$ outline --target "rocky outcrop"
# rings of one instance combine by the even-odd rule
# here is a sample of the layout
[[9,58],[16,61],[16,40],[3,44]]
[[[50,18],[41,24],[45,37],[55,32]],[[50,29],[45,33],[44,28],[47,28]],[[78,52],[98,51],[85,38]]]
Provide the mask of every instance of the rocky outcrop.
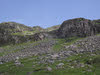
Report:
[[30,41],[34,41],[33,38],[33,36],[25,36],[13,35],[0,35],[0,46],[5,45],[12,44],[16,44]]
[[53,38],[53,36],[46,32],[39,32],[41,33],[37,33],[33,35],[34,41],[43,40],[47,38],[50,38],[48,39]]
[[70,37],[74,36],[83,37],[95,35],[98,31],[100,29],[97,29],[95,24],[90,20],[82,18],[74,18],[76,19],[71,19],[63,22],[61,26],[58,31],[58,36],[61,37]]
[[44,31],[44,29],[42,27],[38,26],[34,26],[33,29],[35,31]]
[[20,33],[24,31],[32,31],[34,30],[30,27],[26,26],[25,25],[13,22],[3,22],[5,23],[0,23],[0,46],[8,44],[13,44],[25,42],[32,40],[31,41],[33,40],[29,38],[32,36],[17,35],[13,35],[11,34],[19,32]]
[[3,22],[5,23],[0,23],[0,33],[4,34],[5,33],[13,33],[25,31],[32,31],[34,30],[30,27],[26,26],[25,25],[14,22]]
[[100,34],[100,19],[96,20],[93,20],[92,22],[96,28],[98,34],[99,32]]
[[[48,30],[42,28],[38,26],[34,26],[33,28],[25,26],[25,25],[13,22],[5,22],[0,24],[0,42],[1,42],[0,44],[10,43],[12,42],[17,43],[15,42],[20,43],[24,41],[24,42],[35,40],[33,41],[44,40],[46,37],[47,39],[54,38],[60,38],[58,37],[62,38],[61,37],[63,38],[76,36],[81,37],[91,36],[96,34],[100,33],[100,20],[94,20],[92,21],[87,19],[81,18],[74,18],[76,19],[71,19],[63,22],[61,26],[60,25],[54,26],[50,28],[46,29]],[[31,32],[32,34],[28,36],[27,34],[27,36],[25,35],[22,36],[22,33],[20,37],[20,35],[15,35],[18,31],[18,33],[22,32],[24,35],[24,31],[30,31],[28,32],[33,31]],[[21,41],[22,39],[23,41]]]

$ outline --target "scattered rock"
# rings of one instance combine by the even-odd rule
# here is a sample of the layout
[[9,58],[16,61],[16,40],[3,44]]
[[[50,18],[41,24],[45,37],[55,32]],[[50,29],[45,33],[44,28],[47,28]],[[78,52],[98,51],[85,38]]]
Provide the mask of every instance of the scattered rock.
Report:
[[19,57],[16,57],[15,63],[13,63],[17,66],[22,64],[21,63],[19,60]]
[[22,63],[17,60],[15,60],[15,65],[22,65],[20,64]]
[[27,72],[27,75],[30,75],[34,72]]
[[1,62],[0,60],[0,64],[3,64],[2,60]]
[[64,63],[59,63],[56,67],[57,69],[62,68],[64,67]]
[[74,68],[74,66],[71,66],[71,68]]
[[85,65],[84,63],[77,63],[77,66],[75,66],[79,68],[82,67],[82,68],[86,66]]
[[85,71],[92,72],[92,70],[90,69],[88,69]]
[[59,55],[57,54],[55,54],[50,56],[52,57],[50,58],[55,59],[59,57]]
[[47,72],[48,71],[52,71],[52,68],[48,66],[49,67],[46,67]]

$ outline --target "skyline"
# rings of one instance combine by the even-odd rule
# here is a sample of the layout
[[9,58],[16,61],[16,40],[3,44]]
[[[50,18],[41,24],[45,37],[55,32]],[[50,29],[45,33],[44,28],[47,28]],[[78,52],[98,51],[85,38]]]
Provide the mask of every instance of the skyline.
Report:
[[0,0],[0,10],[1,8],[0,15],[0,23],[3,22],[13,21],[19,23],[29,26],[37,26],[37,25],[42,27],[45,28],[50,27],[54,25],[58,25],[62,23],[64,21],[70,19],[76,18],[80,18],[80,17],[93,20],[94,19],[100,19],[100,14],[99,16],[100,10],[99,11],[100,5],[100,0],[74,0],[76,1],[70,0]]

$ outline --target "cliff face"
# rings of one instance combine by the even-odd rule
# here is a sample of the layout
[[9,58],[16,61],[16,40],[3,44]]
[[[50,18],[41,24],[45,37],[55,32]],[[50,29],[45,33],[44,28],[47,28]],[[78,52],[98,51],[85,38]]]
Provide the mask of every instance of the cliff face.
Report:
[[100,24],[99,25],[95,24],[98,22],[96,20],[95,22],[87,19],[81,18],[76,18],[74,19],[68,20],[63,22],[61,26],[58,31],[58,36],[61,37],[70,37],[75,36],[82,37],[91,36],[96,34],[100,32],[99,28],[100,28],[100,25],[99,27]]
[[98,34],[99,32],[100,34],[100,19],[96,20],[93,20],[92,22],[95,26]]

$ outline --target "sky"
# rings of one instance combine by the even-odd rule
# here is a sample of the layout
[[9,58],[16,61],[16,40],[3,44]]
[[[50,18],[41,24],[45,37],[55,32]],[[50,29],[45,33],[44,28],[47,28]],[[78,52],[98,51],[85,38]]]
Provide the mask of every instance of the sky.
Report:
[[100,19],[100,0],[0,0],[0,23],[2,22],[6,22],[11,21],[16,22],[27,25],[28,26],[32,26],[30,27],[36,26],[40,26],[44,28],[50,27],[54,25],[57,25],[62,24],[63,21],[70,19],[82,17],[84,18],[93,20],[94,19]]

